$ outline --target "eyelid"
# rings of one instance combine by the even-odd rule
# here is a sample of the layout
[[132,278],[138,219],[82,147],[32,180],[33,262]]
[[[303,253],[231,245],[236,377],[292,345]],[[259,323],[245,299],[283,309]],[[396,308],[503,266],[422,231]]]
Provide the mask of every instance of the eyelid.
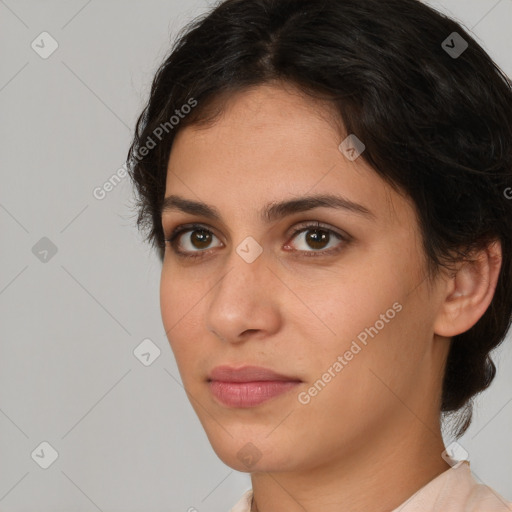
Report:
[[216,233],[214,228],[206,224],[198,223],[188,223],[184,224],[180,224],[173,228],[169,236],[166,236],[165,239],[166,242],[170,242],[175,241],[176,237],[187,231],[201,230],[209,231],[213,234],[218,238],[219,238]]
[[[316,227],[319,229],[324,229],[327,231],[331,231],[347,241],[351,240],[353,237],[346,232],[330,225],[317,220],[306,220],[293,225],[293,227],[288,230],[288,234],[285,236],[294,236],[300,229]],[[218,237],[215,228],[203,223],[192,222],[192,223],[179,224],[171,230],[171,232],[166,236],[164,232],[165,241],[171,241],[175,239],[177,235],[187,230],[202,229],[210,231]]]
[[[213,249],[209,249],[194,251],[180,251],[174,247],[176,238],[187,232],[191,232],[197,230],[204,230],[213,234],[216,238],[221,239],[216,233],[214,228],[206,224],[200,223],[188,223],[184,224],[180,224],[174,228],[168,236],[164,237],[164,241],[170,244],[174,252],[179,256],[186,258],[200,258],[202,255],[210,253]],[[352,241],[353,237],[348,233],[316,220],[302,221],[295,225],[287,231],[285,247],[289,246],[291,241],[299,234],[306,231],[316,229],[328,232],[338,238],[342,245]],[[307,256],[327,256],[342,250],[338,245],[337,247],[323,250],[312,251],[295,250],[296,253]]]
[[332,233],[336,235],[343,240],[348,242],[354,238],[346,232],[321,221],[313,220],[306,220],[294,225],[292,229],[289,236],[294,236],[303,231],[316,228],[320,230],[324,230],[328,232]]

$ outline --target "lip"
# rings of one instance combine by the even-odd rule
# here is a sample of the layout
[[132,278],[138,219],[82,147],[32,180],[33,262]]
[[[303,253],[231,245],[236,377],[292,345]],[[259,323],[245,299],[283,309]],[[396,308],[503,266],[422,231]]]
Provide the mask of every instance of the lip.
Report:
[[221,405],[236,408],[243,408],[254,407],[283,394],[294,388],[302,382],[298,378],[281,374],[267,368],[255,366],[246,366],[239,368],[235,368],[227,366],[220,366],[213,369],[209,375],[208,384],[210,391]]
[[208,376],[208,381],[239,382],[272,381],[300,381],[298,377],[284,375],[267,368],[258,366],[250,366],[249,365],[238,368],[227,366],[218,366],[213,369]]

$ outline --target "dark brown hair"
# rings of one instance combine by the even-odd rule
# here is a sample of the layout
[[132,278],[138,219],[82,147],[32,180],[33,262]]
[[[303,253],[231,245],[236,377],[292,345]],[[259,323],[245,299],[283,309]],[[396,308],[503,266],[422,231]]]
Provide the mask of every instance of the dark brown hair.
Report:
[[416,0],[227,0],[185,27],[154,78],[148,102],[138,120],[135,135],[128,154],[128,171],[137,191],[138,225],[163,259],[165,244],[161,221],[161,207],[165,191],[167,165],[175,134],[187,125],[212,122],[232,93],[278,79],[294,85],[312,97],[325,99],[334,108],[347,132],[355,134],[367,145],[362,157],[394,188],[412,199],[416,209],[426,257],[433,272],[468,255],[471,250],[482,248],[497,239],[502,243],[503,259],[497,287],[491,305],[473,328],[453,338],[444,376],[441,412],[448,414],[459,411],[456,434],[459,438],[471,423],[474,396],[489,386],[497,372],[489,352],[502,342],[510,326],[512,307],[512,199],[506,199],[512,185],[512,84],[471,35],[456,22]]

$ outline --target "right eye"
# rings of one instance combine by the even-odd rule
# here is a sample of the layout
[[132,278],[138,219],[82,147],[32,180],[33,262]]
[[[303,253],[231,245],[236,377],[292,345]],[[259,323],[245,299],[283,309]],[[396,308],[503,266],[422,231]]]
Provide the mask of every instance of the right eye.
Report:
[[[181,225],[176,227],[171,234],[165,241],[179,257],[188,258],[195,258],[202,257],[202,253],[207,252],[206,250],[211,243],[213,238],[217,238],[211,230],[200,224],[193,224],[191,225]],[[184,237],[185,234],[189,234],[193,236]]]

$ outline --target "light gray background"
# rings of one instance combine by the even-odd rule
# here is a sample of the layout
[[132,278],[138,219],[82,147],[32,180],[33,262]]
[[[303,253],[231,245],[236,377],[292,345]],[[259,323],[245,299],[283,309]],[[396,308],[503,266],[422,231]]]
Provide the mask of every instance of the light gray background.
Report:
[[[185,22],[208,9],[208,2],[167,0],[133,1],[68,0],[64,1],[0,0],[0,139],[1,159],[0,218],[1,240],[0,281],[0,511],[170,511],[227,512],[250,485],[249,477],[222,464],[214,453],[186,397],[162,324],[159,303],[160,264],[136,231],[131,188],[127,177],[101,201],[92,193],[122,167],[136,118],[146,100],[153,74],[170,47],[170,42]],[[459,442],[469,453],[474,475],[512,500],[512,345],[509,338],[495,354],[499,374],[493,384],[478,400],[473,426]],[[506,73],[512,76],[512,0],[446,0],[429,3],[452,14],[470,28]],[[44,60],[30,46],[43,30],[49,32],[60,46],[51,56]],[[150,366],[144,366],[134,355],[133,350],[148,337],[162,352]],[[42,263],[31,249],[44,236],[57,247],[57,254]],[[47,441],[59,455],[47,470],[38,464],[51,455],[41,442]]]

